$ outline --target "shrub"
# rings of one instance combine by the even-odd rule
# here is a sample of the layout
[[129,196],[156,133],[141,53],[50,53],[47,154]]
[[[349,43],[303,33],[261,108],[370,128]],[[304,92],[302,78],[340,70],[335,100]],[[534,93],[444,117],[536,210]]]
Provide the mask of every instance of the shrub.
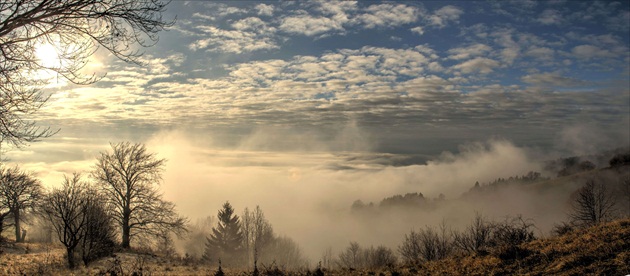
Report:
[[492,244],[492,239],[493,223],[487,221],[478,213],[471,224],[462,232],[454,232],[454,246],[465,253],[474,253],[483,255],[487,253],[489,248]]

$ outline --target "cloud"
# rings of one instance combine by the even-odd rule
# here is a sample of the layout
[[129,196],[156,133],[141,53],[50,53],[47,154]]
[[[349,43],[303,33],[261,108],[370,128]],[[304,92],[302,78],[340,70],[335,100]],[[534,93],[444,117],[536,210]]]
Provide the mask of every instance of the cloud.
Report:
[[532,46],[524,52],[524,55],[527,56],[532,57],[539,60],[550,61],[554,59],[555,50],[551,49],[552,48],[544,47]]
[[500,66],[499,62],[488,58],[477,57],[473,59],[463,62],[452,67],[454,69],[460,71],[465,74],[470,74],[476,72],[482,74],[488,74],[494,71],[495,68]]
[[415,33],[419,35],[423,35],[424,33],[424,28],[421,26],[416,26],[418,27],[411,28],[412,33]]
[[443,28],[447,26],[451,22],[457,22],[459,18],[464,12],[461,8],[451,5],[447,5],[435,11],[428,19],[430,24],[439,28]]
[[468,59],[474,57],[483,56],[492,50],[492,48],[484,44],[478,43],[465,47],[449,49],[448,52],[450,55],[448,59],[460,60],[464,59]]
[[193,51],[200,50],[205,50],[215,52],[235,53],[236,54],[255,51],[276,49],[280,47],[272,36],[276,32],[275,28],[267,27],[266,24],[259,19],[250,17],[236,22],[232,25],[236,30],[228,30],[222,29],[212,26],[199,26],[198,28],[203,34],[207,38],[199,39],[187,46]]
[[591,45],[581,45],[575,46],[572,50],[572,54],[579,59],[588,60],[599,58],[612,58],[617,56],[607,49],[603,49],[599,47]]
[[537,20],[540,23],[544,25],[558,25],[562,23],[563,19],[561,15],[557,10],[551,9],[545,9]]
[[587,82],[573,78],[566,77],[557,72],[546,73],[534,74],[526,75],[521,78],[522,81],[529,84],[541,86],[569,87],[578,86],[586,84]]
[[326,17],[316,17],[306,14],[302,14],[300,15],[285,17],[279,27],[279,29],[285,32],[295,34],[300,34],[308,36],[314,36],[333,31],[340,32],[344,30],[342,23]]
[[416,21],[420,12],[417,8],[401,4],[394,5],[392,4],[380,4],[378,5],[371,5],[365,9],[365,13],[358,16],[356,20],[366,28],[369,29],[381,27],[389,28],[411,23]]
[[272,16],[274,11],[274,7],[275,6],[262,3],[257,5],[256,5],[255,9],[257,10],[257,14],[263,16]]

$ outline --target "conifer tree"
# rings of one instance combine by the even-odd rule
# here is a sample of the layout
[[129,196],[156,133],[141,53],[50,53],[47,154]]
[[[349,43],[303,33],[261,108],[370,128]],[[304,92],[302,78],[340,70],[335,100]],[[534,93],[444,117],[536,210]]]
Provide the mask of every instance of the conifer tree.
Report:
[[212,232],[207,238],[205,251],[203,257],[207,261],[213,263],[221,260],[224,265],[231,266],[238,264],[242,256],[242,252],[243,236],[241,230],[239,217],[235,215],[234,210],[230,203],[226,202],[221,210],[218,211],[218,222],[217,227],[213,227]]

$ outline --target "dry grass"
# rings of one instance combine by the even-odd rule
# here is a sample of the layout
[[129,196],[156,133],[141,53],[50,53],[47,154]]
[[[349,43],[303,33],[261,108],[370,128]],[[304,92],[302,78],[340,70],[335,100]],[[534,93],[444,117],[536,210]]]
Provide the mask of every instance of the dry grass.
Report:
[[[606,224],[565,234],[561,236],[537,240],[512,248],[516,253],[504,254],[506,249],[496,248],[486,255],[472,255],[452,257],[443,260],[424,263],[418,267],[399,267],[374,270],[323,270],[323,275],[524,275],[626,275],[630,273],[630,219],[624,219]],[[1,248],[3,252],[0,256],[0,275],[112,275],[112,271],[119,275],[155,275],[215,275],[216,268],[201,264],[147,254],[128,252],[115,253],[115,257],[104,258],[91,264],[88,268],[82,265],[74,270],[67,270],[63,248],[57,245],[45,244],[9,243]],[[292,272],[259,268],[262,275],[319,275],[313,271]],[[223,269],[226,275],[251,275],[251,272]]]
[[535,275],[626,275],[630,273],[630,219],[624,219],[603,225],[568,233],[561,236],[533,241],[519,246],[517,257],[502,260],[500,252],[492,252],[485,256],[474,255],[455,257],[440,261],[427,263],[419,270],[428,275],[444,274],[455,275],[516,275],[520,274]]

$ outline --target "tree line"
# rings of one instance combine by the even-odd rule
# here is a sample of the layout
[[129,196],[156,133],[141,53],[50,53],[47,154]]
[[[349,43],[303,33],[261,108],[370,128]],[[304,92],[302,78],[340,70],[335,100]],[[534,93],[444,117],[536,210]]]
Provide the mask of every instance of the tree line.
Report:
[[299,246],[290,237],[280,236],[275,233],[272,225],[266,218],[259,205],[252,210],[245,208],[240,217],[229,202],[225,202],[217,215],[217,226],[212,228],[208,235],[204,235],[202,240],[204,245],[203,252],[199,258],[205,263],[213,265],[220,264],[227,267],[238,268],[253,268],[257,270],[260,265],[274,265],[290,269],[301,268],[307,266],[308,261],[303,255]]
[[71,175],[65,175],[62,184],[47,191],[33,174],[25,171],[16,166],[9,168],[0,165],[0,231],[13,227],[15,231],[15,242],[25,242],[26,231],[20,226],[31,218],[42,218],[50,227],[59,242],[65,247],[68,266],[72,268],[77,267],[77,257],[87,266],[92,261],[110,255],[116,251],[130,249],[132,245],[143,245],[148,240],[153,241],[152,247],[172,247],[171,234],[204,245],[203,253],[198,256],[186,256],[211,265],[222,264],[229,267],[242,268],[273,264],[288,268],[305,267],[307,262],[298,245],[290,238],[276,234],[261,208],[257,206],[252,210],[245,208],[241,216],[237,215],[230,203],[226,202],[218,212],[216,225],[210,230],[202,233],[195,227],[191,234],[189,220],[176,212],[174,203],[164,200],[159,190],[161,175],[166,161],[147,151],[146,147],[140,143],[121,142],[110,146],[112,150],[98,154],[93,171],[87,172],[76,172]]
[[[148,152],[143,144],[123,142],[111,145],[111,151],[101,153],[97,158],[94,170],[88,173],[88,177],[78,172],[70,176],[66,175],[61,186],[45,191],[40,181],[31,174],[17,167],[0,169],[0,231],[10,226],[15,227],[15,240],[20,243],[26,239],[20,225],[27,217],[24,213],[43,218],[51,225],[59,241],[66,247],[68,264],[70,268],[76,267],[75,256],[78,252],[86,265],[96,258],[110,254],[117,248],[129,249],[133,240],[142,237],[159,238],[173,233],[179,235],[186,232],[187,219],[177,214],[174,203],[162,199],[158,187],[165,161]],[[3,223],[8,217],[12,223]]]

